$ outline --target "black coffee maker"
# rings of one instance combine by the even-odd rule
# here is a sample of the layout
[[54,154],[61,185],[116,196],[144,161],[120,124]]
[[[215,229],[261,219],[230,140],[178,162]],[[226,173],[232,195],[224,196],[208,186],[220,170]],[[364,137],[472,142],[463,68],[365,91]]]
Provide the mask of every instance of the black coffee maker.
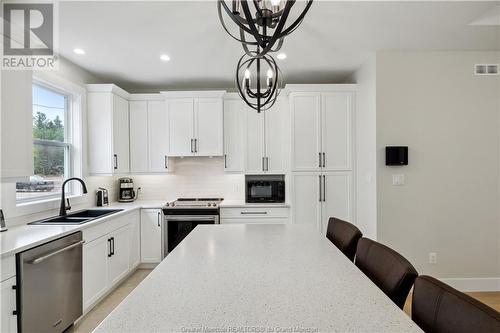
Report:
[[140,188],[137,189],[137,194],[136,191],[135,193],[133,180],[131,178],[125,177],[126,178],[121,178],[117,181],[119,181],[119,196],[118,201],[121,202],[132,202],[136,200],[139,192]]

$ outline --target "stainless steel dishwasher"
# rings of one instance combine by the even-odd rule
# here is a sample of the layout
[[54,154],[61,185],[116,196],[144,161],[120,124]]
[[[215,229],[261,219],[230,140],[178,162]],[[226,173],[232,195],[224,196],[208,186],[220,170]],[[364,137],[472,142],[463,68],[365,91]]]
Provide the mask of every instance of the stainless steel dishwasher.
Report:
[[81,232],[77,232],[17,254],[18,307],[19,315],[18,320],[19,332],[62,332],[74,323],[82,314],[82,261],[83,241]]

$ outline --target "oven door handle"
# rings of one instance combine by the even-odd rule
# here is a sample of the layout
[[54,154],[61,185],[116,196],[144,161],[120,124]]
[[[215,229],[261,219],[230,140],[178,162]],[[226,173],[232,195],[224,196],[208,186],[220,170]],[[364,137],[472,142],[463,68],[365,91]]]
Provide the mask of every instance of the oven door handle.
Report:
[[216,217],[215,216],[211,217],[213,216],[206,217],[208,216],[166,216],[165,219],[167,222],[172,221],[216,221]]

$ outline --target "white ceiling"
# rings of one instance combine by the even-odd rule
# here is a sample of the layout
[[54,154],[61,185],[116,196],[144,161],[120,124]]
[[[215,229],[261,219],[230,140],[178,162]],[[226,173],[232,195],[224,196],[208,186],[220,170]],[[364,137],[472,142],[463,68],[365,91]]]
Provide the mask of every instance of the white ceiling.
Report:
[[[218,19],[215,1],[115,2],[71,2],[60,2],[59,14],[60,20],[60,52],[63,56],[107,81],[115,83],[131,91],[152,91],[160,89],[187,89],[232,88],[236,63],[243,51],[240,45],[224,32]],[[312,6],[302,25],[286,39],[282,50],[287,53],[289,59],[278,61],[288,83],[332,83],[339,82],[364,62],[370,52],[378,50],[500,50],[500,26],[475,26],[469,24],[499,4],[495,2],[347,2],[316,1]],[[87,53],[81,57],[72,52],[75,47],[83,48]],[[171,62],[161,62],[158,56],[166,52],[171,58]]]

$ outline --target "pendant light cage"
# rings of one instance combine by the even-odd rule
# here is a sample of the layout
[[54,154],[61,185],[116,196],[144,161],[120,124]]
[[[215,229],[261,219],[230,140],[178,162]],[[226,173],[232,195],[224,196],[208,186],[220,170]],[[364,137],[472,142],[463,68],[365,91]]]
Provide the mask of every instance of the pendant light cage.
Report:
[[275,104],[280,92],[283,87],[284,78],[282,73],[273,57],[266,55],[258,57],[250,56],[245,53],[239,60],[237,65],[235,81],[240,96],[248,106],[254,109],[258,112],[265,111],[269,109]]
[[[285,37],[292,33],[302,22],[305,16],[312,4],[313,0],[306,0],[302,1],[290,0],[218,0],[217,4],[219,19],[225,31],[234,39],[241,43],[246,54],[255,57],[263,56],[270,52],[274,52],[279,51],[283,43]],[[294,7],[298,7],[298,3],[303,3],[304,7],[292,23],[287,24],[287,21],[292,21],[290,15]],[[238,27],[239,32],[236,34],[230,31],[223,17],[226,16]]]

